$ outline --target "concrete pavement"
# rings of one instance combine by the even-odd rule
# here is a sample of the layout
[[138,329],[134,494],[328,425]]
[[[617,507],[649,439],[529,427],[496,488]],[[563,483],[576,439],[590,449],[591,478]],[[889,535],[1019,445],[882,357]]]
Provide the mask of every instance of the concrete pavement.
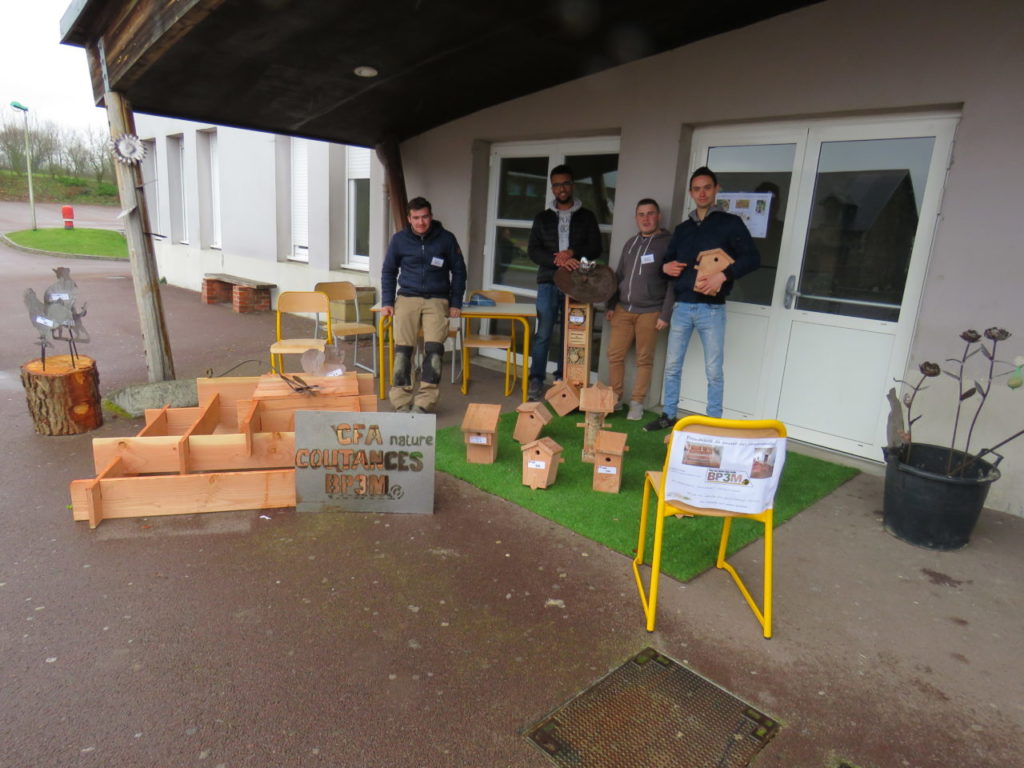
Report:
[[[299,515],[290,509],[108,521],[92,532],[67,510],[69,480],[92,476],[91,438],[135,434],[140,422],[111,420],[87,436],[45,437],[34,434],[18,375],[18,366],[37,355],[20,292],[50,284],[53,266],[69,265],[89,308],[87,326],[95,341],[80,351],[97,359],[103,392],[147,380],[128,264],[42,257],[0,247],[0,313],[10,327],[0,354],[0,412],[6,431],[0,513],[0,767],[60,766],[349,767],[461,766],[535,768],[552,764],[520,732],[649,644],[780,720],[783,729],[752,763],[759,768],[817,768],[845,760],[862,768],[1004,768],[1018,763],[1024,746],[1024,677],[1020,670],[1024,520],[986,510],[967,549],[948,554],[917,549],[886,534],[880,526],[881,479],[865,473],[781,527],[776,537],[775,637],[767,642],[726,574],[711,571],[685,585],[664,579],[657,632],[646,633],[628,560],[496,497],[440,473],[433,516]],[[163,286],[164,306],[178,377],[264,371],[273,315],[236,315],[227,306],[202,306],[197,293]],[[499,396],[500,376],[480,370],[473,398],[513,408],[516,400]],[[445,384],[439,424],[459,423],[467,400]],[[742,567],[757,569],[761,548],[753,545],[737,557]],[[17,215],[0,203],[0,232]]]

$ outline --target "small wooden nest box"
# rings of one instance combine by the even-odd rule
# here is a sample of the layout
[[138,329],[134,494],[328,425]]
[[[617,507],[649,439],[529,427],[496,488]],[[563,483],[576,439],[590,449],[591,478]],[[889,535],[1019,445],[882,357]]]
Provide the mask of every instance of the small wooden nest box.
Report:
[[545,488],[554,483],[557,475],[558,465],[565,461],[561,455],[562,447],[548,436],[533,441],[522,446],[523,464],[523,484],[532,487],[530,489]]
[[467,448],[467,463],[492,464],[496,459],[497,453],[497,427],[500,416],[501,406],[496,404],[487,404],[471,403],[467,408],[461,427]]
[[538,438],[543,427],[550,422],[552,415],[544,403],[540,402],[526,402],[517,407],[518,415],[513,436],[514,441],[523,444],[531,442]]
[[615,404],[615,397],[614,390],[609,386],[598,382],[592,386],[584,388],[580,391],[579,404],[579,409],[584,412],[600,412],[606,414],[613,413]]
[[618,493],[621,485],[622,469],[624,454],[629,449],[626,445],[627,437],[626,433],[602,430],[598,433],[594,446],[593,490],[611,493]]
[[557,382],[549,389],[545,395],[545,399],[560,416],[564,416],[570,413],[579,407],[579,393],[573,385],[563,379]]

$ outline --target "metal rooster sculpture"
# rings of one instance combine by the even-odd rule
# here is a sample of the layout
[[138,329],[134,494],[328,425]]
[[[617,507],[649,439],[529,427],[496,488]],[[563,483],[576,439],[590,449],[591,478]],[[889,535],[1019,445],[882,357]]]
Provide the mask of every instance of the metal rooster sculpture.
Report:
[[26,289],[23,296],[30,320],[37,332],[43,370],[45,370],[46,349],[53,346],[49,339],[67,341],[73,367],[76,367],[77,351],[77,344],[90,342],[90,338],[81,320],[88,313],[84,303],[80,310],[76,307],[77,295],[77,284],[70,278],[70,269],[66,267],[58,267],[53,270],[58,279],[45,289],[42,302],[32,288]]

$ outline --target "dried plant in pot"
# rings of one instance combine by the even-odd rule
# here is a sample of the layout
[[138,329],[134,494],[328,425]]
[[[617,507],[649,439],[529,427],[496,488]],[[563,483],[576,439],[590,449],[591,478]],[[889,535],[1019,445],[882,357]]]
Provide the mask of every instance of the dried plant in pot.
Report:
[[[1024,429],[1017,430],[990,447],[972,451],[972,438],[993,388],[1004,376],[1011,390],[1024,386],[1024,357],[1018,357],[1011,363],[996,358],[998,345],[1012,335],[1004,329],[993,327],[984,331],[966,330],[959,335],[965,346],[960,357],[947,359],[945,370],[939,363],[923,362],[919,368],[922,377],[915,383],[899,381],[909,387],[901,402],[894,388],[889,390],[890,410],[887,447],[883,451],[887,463],[883,515],[885,529],[909,543],[931,549],[954,550],[967,544],[982,509],[990,487],[1001,476],[998,466],[1002,459],[997,450],[1024,433]],[[943,445],[914,442],[913,426],[922,416],[913,414],[916,398],[929,381],[943,375],[955,379],[952,433],[949,443]]]

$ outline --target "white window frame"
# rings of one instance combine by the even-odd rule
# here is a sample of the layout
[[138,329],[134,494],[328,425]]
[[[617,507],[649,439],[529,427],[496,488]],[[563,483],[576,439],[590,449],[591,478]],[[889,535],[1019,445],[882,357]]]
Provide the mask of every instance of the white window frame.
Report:
[[[510,290],[521,296],[536,297],[536,289],[530,289],[498,283],[493,280],[496,243],[495,232],[501,226],[523,226],[523,220],[501,219],[497,218],[501,163],[502,158],[548,156],[547,176],[555,166],[565,163],[567,156],[598,154],[620,154],[620,136],[608,136],[582,139],[569,139],[550,141],[508,142],[493,145],[490,153],[487,218],[483,265],[483,285],[485,289]],[[611,234],[612,224],[603,224],[598,226],[602,234]],[[545,207],[551,196],[547,177],[545,182]]]
[[222,232],[221,199],[218,146],[218,135],[216,129],[209,132],[208,141],[208,152],[210,195],[211,249],[222,249]]
[[[362,269],[369,269],[370,264],[369,243],[369,236],[367,243],[367,253],[361,254],[356,251],[357,212],[356,208],[355,181],[365,179],[369,184],[372,153],[370,149],[360,147],[346,146],[346,201],[347,215],[346,219],[347,235],[346,251],[348,265],[354,267]],[[370,202],[368,197],[367,203],[368,209]],[[369,218],[369,209],[366,213]]]
[[292,137],[290,143],[291,232],[288,261],[309,263],[309,184],[308,141]]

